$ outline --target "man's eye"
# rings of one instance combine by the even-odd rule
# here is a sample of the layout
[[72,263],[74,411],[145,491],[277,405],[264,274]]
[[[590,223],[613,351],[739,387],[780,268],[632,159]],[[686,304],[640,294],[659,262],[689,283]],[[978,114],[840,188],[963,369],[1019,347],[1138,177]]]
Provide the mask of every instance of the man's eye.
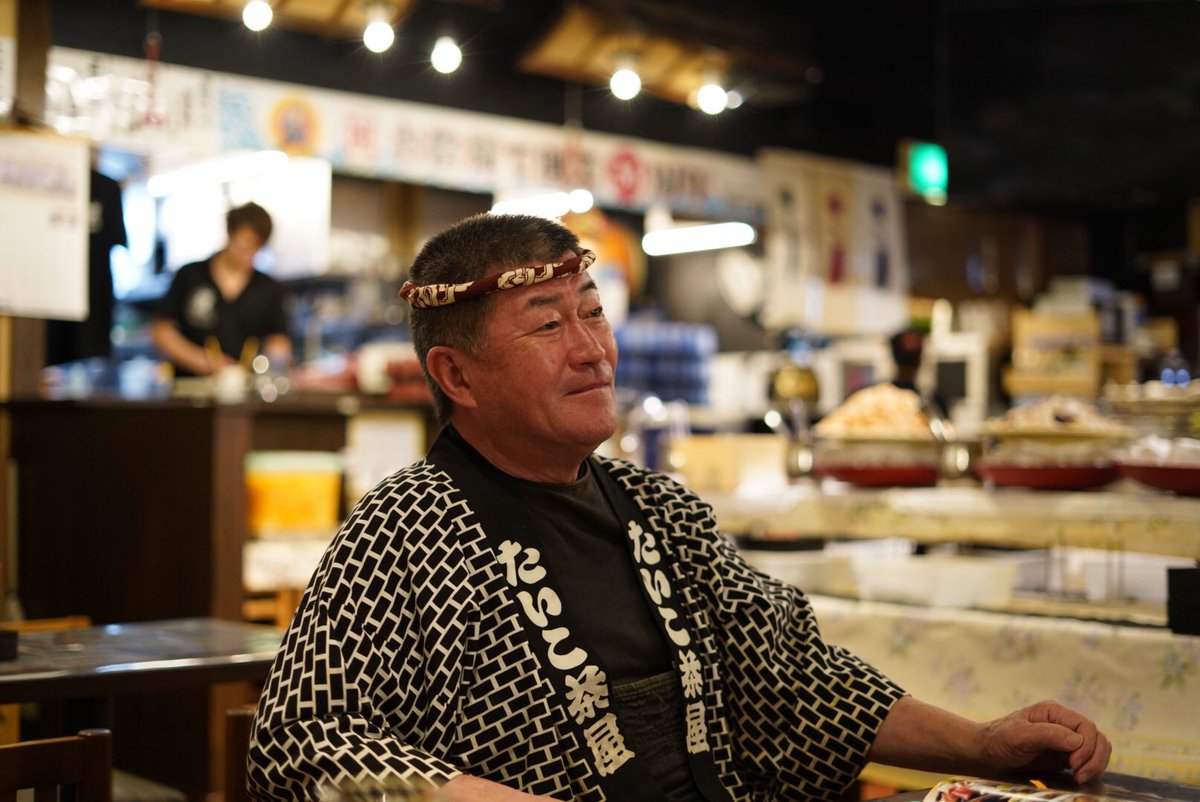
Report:
[[587,313],[587,317],[593,318],[604,317],[604,310],[602,306],[599,306],[592,310]]
[[559,325],[559,321],[555,320],[550,320],[538,327],[538,330],[544,331],[548,331],[556,329]]

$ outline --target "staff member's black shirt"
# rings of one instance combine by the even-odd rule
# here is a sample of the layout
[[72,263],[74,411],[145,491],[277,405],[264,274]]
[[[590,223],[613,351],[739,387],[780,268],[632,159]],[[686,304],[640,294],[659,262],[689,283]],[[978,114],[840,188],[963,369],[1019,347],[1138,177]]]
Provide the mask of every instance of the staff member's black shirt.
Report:
[[46,364],[53,365],[84,358],[110,356],[112,349],[111,334],[114,318],[114,294],[111,267],[111,251],[114,246],[128,244],[124,222],[121,188],[117,181],[92,169],[90,174],[88,298],[89,316],[81,322],[52,320],[46,324]]
[[[275,334],[288,335],[288,325],[282,286],[272,278],[256,270],[243,290],[235,299],[226,300],[211,277],[211,259],[180,267],[158,309],[157,318],[174,321],[183,337],[202,347],[210,337],[215,337],[224,353],[236,359],[240,356],[245,341],[250,337],[258,338],[260,344],[267,336]],[[177,375],[194,375],[177,365]]]

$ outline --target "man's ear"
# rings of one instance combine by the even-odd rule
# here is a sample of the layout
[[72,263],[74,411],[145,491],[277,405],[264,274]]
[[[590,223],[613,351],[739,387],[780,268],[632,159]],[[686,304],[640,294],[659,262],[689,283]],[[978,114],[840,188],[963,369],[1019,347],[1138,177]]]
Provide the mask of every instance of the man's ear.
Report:
[[430,375],[445,394],[457,407],[474,408],[477,404],[466,370],[467,362],[469,358],[464,352],[450,346],[439,345],[429,349],[426,356],[426,367]]

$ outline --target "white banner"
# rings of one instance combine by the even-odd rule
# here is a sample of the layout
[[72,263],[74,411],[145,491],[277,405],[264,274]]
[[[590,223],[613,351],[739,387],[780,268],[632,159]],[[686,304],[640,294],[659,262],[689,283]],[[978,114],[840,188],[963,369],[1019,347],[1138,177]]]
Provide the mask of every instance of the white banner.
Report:
[[908,266],[902,204],[891,170],[834,159],[793,152],[764,150],[760,162],[766,200],[766,241],[767,277],[763,321],[770,328],[801,326],[815,332],[833,335],[894,333],[907,323]]
[[47,115],[60,131],[86,132],[95,139],[149,153],[162,167],[206,157],[221,151],[265,148],[327,159],[338,172],[476,192],[501,193],[565,188],[579,183],[590,189],[600,207],[640,210],[661,202],[677,215],[761,221],[760,173],[753,158],[585,131],[570,136],[567,127],[250,78],[69,49],[52,48]]

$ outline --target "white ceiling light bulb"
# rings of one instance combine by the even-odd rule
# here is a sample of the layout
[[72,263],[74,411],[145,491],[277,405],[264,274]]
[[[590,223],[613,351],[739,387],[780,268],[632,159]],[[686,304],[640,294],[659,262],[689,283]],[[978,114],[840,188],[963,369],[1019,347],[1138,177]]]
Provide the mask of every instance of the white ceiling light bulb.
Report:
[[431,64],[439,73],[446,74],[453,73],[462,63],[462,54],[461,50],[453,38],[448,36],[442,36],[437,39],[431,54]]
[[698,107],[706,113],[712,115],[718,114],[727,108],[728,96],[726,90],[715,82],[705,83],[698,91],[696,98]]
[[590,210],[594,204],[594,199],[592,194],[589,190],[582,188],[574,188],[568,194],[568,202],[570,211],[577,214],[581,214]]
[[256,32],[264,30],[271,24],[273,17],[273,11],[270,4],[264,0],[249,0],[243,8],[242,17],[244,25],[249,29]]
[[373,52],[382,53],[391,47],[395,38],[395,33],[390,23],[391,5],[384,3],[374,3],[368,9],[369,22],[364,31],[363,36],[364,45]]
[[614,72],[610,79],[610,88],[614,96],[622,100],[630,100],[639,94],[641,87],[641,80],[636,71],[628,67],[622,67]]

